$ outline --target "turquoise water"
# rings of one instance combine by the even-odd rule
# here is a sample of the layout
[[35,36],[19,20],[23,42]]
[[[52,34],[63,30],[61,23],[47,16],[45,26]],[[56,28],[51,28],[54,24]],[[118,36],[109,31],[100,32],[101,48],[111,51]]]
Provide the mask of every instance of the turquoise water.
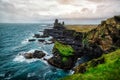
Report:
[[[29,39],[35,38],[32,36],[36,33],[38,33],[42,34],[42,33],[38,31],[42,31],[47,28],[52,27],[48,24],[0,24],[0,80],[56,80],[63,77],[71,74],[71,71],[64,71],[60,69],[54,67],[50,65],[45,61],[41,59],[26,59],[21,55],[19,54],[22,54],[26,52],[33,52],[35,50],[40,50],[44,51],[47,55],[46,58],[48,58],[52,56],[52,54],[51,52],[54,44],[46,45],[37,41],[33,42],[28,42],[28,38]],[[49,36],[46,40],[50,38]]]

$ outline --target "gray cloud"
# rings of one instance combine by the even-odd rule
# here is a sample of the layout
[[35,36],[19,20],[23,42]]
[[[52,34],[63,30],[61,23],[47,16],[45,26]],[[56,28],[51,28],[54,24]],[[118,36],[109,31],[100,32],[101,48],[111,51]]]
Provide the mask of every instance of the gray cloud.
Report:
[[120,15],[120,8],[119,10],[120,4],[120,0],[0,0],[0,22],[26,22],[24,21],[31,22],[36,21],[36,22],[40,20],[47,20],[57,18],[68,18],[75,19],[73,18],[82,19],[98,19],[110,17],[114,15]]

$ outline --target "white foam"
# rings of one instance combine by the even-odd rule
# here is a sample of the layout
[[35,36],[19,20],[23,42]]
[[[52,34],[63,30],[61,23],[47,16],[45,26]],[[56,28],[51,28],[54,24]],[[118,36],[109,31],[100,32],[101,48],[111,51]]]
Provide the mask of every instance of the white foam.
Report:
[[35,76],[35,73],[28,73],[27,77],[30,77]]
[[28,43],[28,39],[26,39],[22,41],[21,44],[27,44]]
[[25,62],[29,63],[37,61],[39,59],[33,59],[35,58],[31,59],[24,59],[26,58],[22,55],[17,55],[13,60],[13,61],[18,62]]
[[42,24],[44,25],[39,25],[44,27],[48,25]]
[[22,44],[28,44],[29,41],[27,40],[32,39],[34,38],[30,36],[34,36],[34,34],[32,33],[28,36],[30,37],[26,37],[21,43]]
[[47,54],[49,54],[45,51],[42,52],[46,53],[46,55],[45,57],[40,59],[37,58],[27,59],[24,57],[24,54],[28,53],[32,53],[37,49],[33,49],[27,52],[22,52],[17,55],[16,56],[13,60],[13,61],[18,62],[24,62],[29,63],[34,62],[39,60],[40,61],[48,65],[47,61],[43,59],[46,58],[44,59],[48,59],[53,56],[50,55],[49,57]]
[[69,75],[75,74],[73,73],[76,71],[71,70],[70,71]]
[[47,59],[51,59],[49,58],[53,57],[52,53],[51,55],[47,55],[43,58]]
[[18,48],[22,47],[28,44],[28,40],[26,39],[22,41],[21,44],[16,46],[11,49],[14,50]]
[[43,32],[39,32],[40,35],[43,35]]

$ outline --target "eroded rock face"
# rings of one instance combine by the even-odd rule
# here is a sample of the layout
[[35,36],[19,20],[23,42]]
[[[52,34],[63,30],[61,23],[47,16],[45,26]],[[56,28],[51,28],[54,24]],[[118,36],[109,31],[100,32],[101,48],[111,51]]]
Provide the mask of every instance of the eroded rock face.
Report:
[[87,69],[92,66],[93,67],[95,67],[100,64],[103,64],[105,61],[104,57],[102,57],[100,58],[91,60],[91,61],[84,63],[81,64],[74,68],[75,74],[79,73],[83,73],[86,72]]
[[96,44],[100,46],[104,51],[106,51],[110,49],[111,49],[111,47],[115,46],[119,46],[120,48],[120,45],[118,45],[120,41],[120,17],[119,16],[115,16],[115,17],[107,19],[108,20],[104,21],[99,25],[98,26],[96,29],[92,30],[91,31],[87,33],[87,37],[90,43]]
[[32,53],[25,53],[24,56],[26,59],[39,58],[39,59],[44,57],[45,55],[46,54],[41,51],[36,50]]
[[[99,54],[103,53],[102,50],[106,52],[114,51],[117,48],[115,47],[120,47],[120,16],[115,16],[115,17],[107,19],[106,21],[101,21],[103,22],[99,25],[98,26],[96,29],[94,29],[87,33],[86,37],[87,39],[89,44],[92,44],[90,45],[85,49],[87,50],[89,50],[87,51],[91,53],[87,55],[90,57],[92,55],[94,58],[98,56]],[[87,69],[88,67],[93,66],[91,67],[96,67],[96,66],[105,62],[104,57],[103,57],[96,59],[92,59],[91,61],[81,64],[80,64],[74,68],[75,73],[84,73]],[[90,52],[93,51],[93,53]]]
[[68,59],[64,61],[63,57],[64,59],[64,57],[59,54],[61,53],[54,53],[54,56],[52,58],[48,59],[48,63],[54,66],[65,70],[69,70],[73,68],[76,61],[77,60],[73,57],[71,56],[69,57],[65,57]]

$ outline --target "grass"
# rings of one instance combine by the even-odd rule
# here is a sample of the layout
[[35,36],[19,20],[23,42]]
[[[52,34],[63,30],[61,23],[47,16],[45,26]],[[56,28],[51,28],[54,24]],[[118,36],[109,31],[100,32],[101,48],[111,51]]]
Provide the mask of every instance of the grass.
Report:
[[119,49],[114,52],[107,54],[103,54],[105,55],[101,56],[105,58],[105,63],[101,64],[97,65],[99,66],[94,67],[90,66],[84,74],[80,74],[79,72],[79,74],[75,74],[70,76],[68,76],[60,80],[120,80],[120,49]]
[[74,50],[73,49],[70,45],[65,45],[61,43],[56,41],[55,44],[55,46],[54,47],[59,51],[62,56],[69,56],[73,55]]
[[67,57],[63,57],[62,60],[62,62],[64,62],[68,61],[68,58]]
[[66,25],[66,29],[70,30],[74,30],[78,32],[87,32],[97,27],[96,25]]

